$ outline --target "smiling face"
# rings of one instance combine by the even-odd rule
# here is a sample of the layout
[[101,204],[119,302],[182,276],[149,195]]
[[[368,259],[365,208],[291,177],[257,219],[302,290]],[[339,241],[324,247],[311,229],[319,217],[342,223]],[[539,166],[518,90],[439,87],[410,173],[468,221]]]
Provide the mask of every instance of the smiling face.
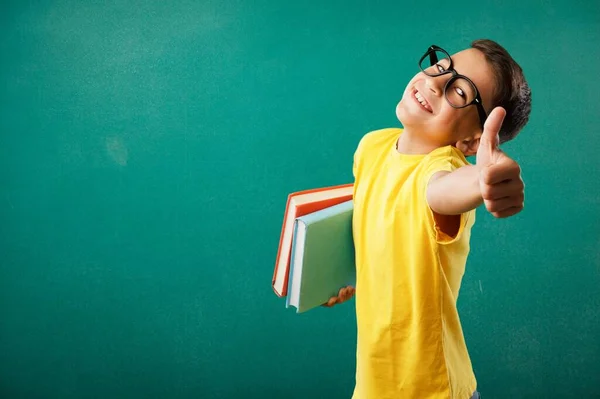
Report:
[[[398,118],[404,126],[405,133],[413,140],[420,141],[422,147],[436,148],[448,145],[457,145],[459,141],[477,139],[481,133],[481,126],[476,106],[472,105],[464,108],[454,108],[449,104],[444,95],[444,87],[452,75],[450,73],[434,77],[419,72],[408,84],[400,101],[396,108],[396,113]],[[495,84],[495,76],[483,53],[476,49],[471,48],[462,51],[451,56],[454,69],[460,74],[466,76],[472,80],[478,90],[487,115],[491,111],[491,107]],[[473,94],[467,86],[453,84],[447,91],[448,98],[456,105],[473,100]],[[449,65],[448,59],[444,59],[431,67],[432,74],[445,70]]]

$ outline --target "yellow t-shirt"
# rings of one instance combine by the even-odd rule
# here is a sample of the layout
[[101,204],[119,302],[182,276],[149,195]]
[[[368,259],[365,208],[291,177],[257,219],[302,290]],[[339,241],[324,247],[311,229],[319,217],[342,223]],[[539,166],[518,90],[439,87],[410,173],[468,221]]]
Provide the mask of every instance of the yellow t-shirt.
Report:
[[468,254],[470,233],[475,217],[474,210],[461,215],[460,229],[455,237],[450,237],[439,230],[426,200],[427,182],[433,174],[440,171],[451,171],[468,164],[463,154],[452,146],[437,149],[426,155],[401,155],[396,149],[396,142],[403,129],[384,129],[369,133],[361,141],[355,153],[354,164],[355,185],[353,231],[355,243],[357,272],[356,291],[356,309],[358,329],[356,382],[353,399],[470,398],[476,388],[476,381],[465,343],[456,304]]

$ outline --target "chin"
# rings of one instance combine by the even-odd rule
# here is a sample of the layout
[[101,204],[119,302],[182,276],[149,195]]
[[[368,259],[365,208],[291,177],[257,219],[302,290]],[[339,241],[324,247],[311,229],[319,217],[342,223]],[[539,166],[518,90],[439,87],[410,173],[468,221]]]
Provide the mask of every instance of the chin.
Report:
[[413,114],[411,110],[406,108],[406,101],[408,100],[403,99],[397,104],[396,109],[396,116],[399,121],[404,127],[414,125],[418,125],[422,124],[423,120],[418,116]]
[[402,100],[397,104],[395,112],[397,119],[404,125],[403,119],[404,120],[406,116],[406,112],[404,108],[403,103],[404,100]]

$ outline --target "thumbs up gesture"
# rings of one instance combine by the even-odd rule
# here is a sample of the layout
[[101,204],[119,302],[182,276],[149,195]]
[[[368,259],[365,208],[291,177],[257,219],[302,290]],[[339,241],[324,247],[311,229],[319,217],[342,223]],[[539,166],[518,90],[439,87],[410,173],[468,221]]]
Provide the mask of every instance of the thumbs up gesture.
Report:
[[479,171],[479,182],[481,194],[486,208],[493,215],[498,218],[505,218],[518,213],[523,209],[524,201],[524,184],[521,178],[521,171],[519,165],[499,148],[499,139],[498,134],[507,111],[498,106],[490,114],[486,120],[476,156],[476,164]]

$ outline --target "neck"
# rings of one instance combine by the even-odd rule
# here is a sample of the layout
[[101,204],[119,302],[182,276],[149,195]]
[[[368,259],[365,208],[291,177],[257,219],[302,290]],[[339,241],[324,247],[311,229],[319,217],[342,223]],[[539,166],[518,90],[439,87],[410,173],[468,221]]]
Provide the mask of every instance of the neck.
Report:
[[396,147],[398,152],[403,154],[414,155],[427,154],[439,147],[440,146],[423,140],[424,135],[418,134],[413,134],[412,131],[405,128],[399,138],[397,142]]

